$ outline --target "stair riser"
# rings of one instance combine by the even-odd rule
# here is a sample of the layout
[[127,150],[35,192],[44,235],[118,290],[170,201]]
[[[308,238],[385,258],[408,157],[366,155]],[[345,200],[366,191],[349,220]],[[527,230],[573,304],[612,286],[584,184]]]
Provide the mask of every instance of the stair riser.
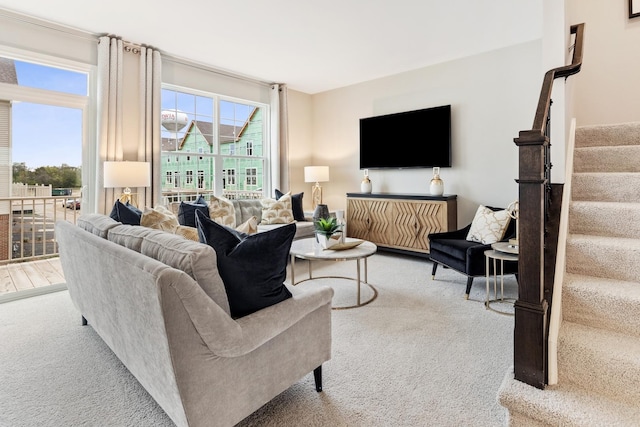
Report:
[[591,173],[580,174],[573,174],[572,181],[572,200],[577,201],[623,202],[630,203],[640,203],[640,173],[631,175],[619,174]]
[[640,238],[640,204],[614,204],[614,205],[603,203],[572,203],[570,207],[569,222],[569,232],[573,234],[582,234],[602,236],[634,238]]
[[574,154],[574,172],[640,172],[640,146],[623,146],[621,147],[596,147],[576,148]]
[[576,147],[615,145],[640,145],[640,122],[635,123],[627,123],[615,125],[591,126],[577,128],[576,131],[575,143]]
[[567,272],[571,273],[597,277],[609,278],[628,281],[637,281],[640,276],[640,251],[634,248],[627,248],[615,245],[591,242],[587,242],[580,240],[574,240],[570,238],[567,243],[567,256],[566,265]]
[[622,297],[613,297],[596,293],[590,293],[583,289],[566,286],[563,290],[562,302],[563,308],[563,319],[570,322],[630,335],[640,338],[640,299],[626,299]]
[[632,402],[640,400],[640,388],[636,380],[640,377],[640,360],[633,361],[629,360],[612,360],[609,354],[593,351],[593,343],[585,343],[568,334],[564,334],[559,341],[558,352],[558,362],[559,382],[569,382],[594,391],[620,400],[624,402]]

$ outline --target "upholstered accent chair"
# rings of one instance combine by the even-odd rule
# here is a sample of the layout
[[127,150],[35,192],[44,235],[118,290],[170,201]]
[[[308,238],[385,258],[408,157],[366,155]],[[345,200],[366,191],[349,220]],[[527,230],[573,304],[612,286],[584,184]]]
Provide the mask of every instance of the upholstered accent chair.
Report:
[[[438,265],[442,265],[450,268],[467,276],[467,282],[465,296],[468,300],[474,277],[486,276],[485,250],[491,249],[491,245],[467,240],[472,223],[463,228],[455,231],[429,234],[428,236],[430,247],[430,259],[433,263],[432,272],[432,279],[434,279]],[[516,220],[511,220],[504,234],[503,242],[515,237],[516,229]],[[517,274],[517,263],[509,262],[504,264],[504,274]],[[493,211],[499,211],[505,208],[487,207]],[[493,274],[493,267],[490,262],[490,274]]]

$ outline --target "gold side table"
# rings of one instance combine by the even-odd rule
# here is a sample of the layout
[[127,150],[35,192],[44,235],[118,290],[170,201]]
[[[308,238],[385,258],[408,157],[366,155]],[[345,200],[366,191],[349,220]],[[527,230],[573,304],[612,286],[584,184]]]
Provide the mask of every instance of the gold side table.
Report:
[[[498,302],[515,302],[515,299],[511,298],[504,298],[504,262],[518,262],[518,253],[509,253],[493,249],[484,251],[486,263],[486,287],[485,308],[504,315],[513,315],[513,313],[505,312],[497,310],[491,306],[491,303]],[[493,263],[493,273],[494,299],[490,299],[490,259]],[[500,286],[501,294],[499,299],[497,295],[497,275],[498,277],[497,261],[500,261]]]

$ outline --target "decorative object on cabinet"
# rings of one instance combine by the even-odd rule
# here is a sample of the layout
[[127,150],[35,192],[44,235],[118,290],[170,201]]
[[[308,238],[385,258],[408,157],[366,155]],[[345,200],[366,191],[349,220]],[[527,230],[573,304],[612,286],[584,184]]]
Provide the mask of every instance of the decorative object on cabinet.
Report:
[[457,195],[451,195],[435,197],[427,194],[363,193],[347,193],[347,213],[348,232],[347,236],[370,241],[376,244],[380,249],[427,257],[429,253],[429,247],[428,234],[453,230],[457,227]]
[[433,177],[430,182],[430,194],[435,196],[439,196],[443,195],[444,191],[444,185],[443,181],[440,177],[439,172],[440,174],[440,167],[433,167]]
[[368,169],[364,169],[364,177],[361,183],[361,192],[364,193],[371,193],[372,191],[372,184],[369,177],[368,173]]
[[312,188],[312,200],[314,208],[320,204],[322,204],[322,188],[318,182],[325,182],[329,181],[329,166],[305,166],[304,169],[305,182],[315,182],[315,184]]

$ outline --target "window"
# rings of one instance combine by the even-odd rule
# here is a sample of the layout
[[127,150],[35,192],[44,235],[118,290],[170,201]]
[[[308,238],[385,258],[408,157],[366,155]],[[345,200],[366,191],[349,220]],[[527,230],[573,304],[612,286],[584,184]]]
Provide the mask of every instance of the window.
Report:
[[203,170],[198,170],[197,173],[197,185],[198,189],[204,189],[205,187],[205,171]]
[[[177,169],[185,176],[184,189],[177,182],[172,186],[168,183],[162,187],[164,201],[173,195],[177,187],[188,192],[190,187],[192,192],[206,188],[214,194],[222,195],[223,190],[233,198],[255,197],[256,189],[265,187],[264,182],[270,171],[266,170],[268,147],[268,133],[266,125],[269,111],[268,105],[253,102],[227,98],[216,94],[164,84],[162,91],[162,156],[176,160],[171,169]],[[197,183],[194,188],[193,176],[197,176]],[[163,168],[170,167],[165,162],[161,162]],[[244,171],[251,171],[250,178]],[[177,173],[173,180],[178,180]],[[237,175],[242,170],[242,176]]]
[[175,171],[174,174],[174,188],[180,188],[180,173],[177,171]]
[[165,183],[169,185],[173,184],[173,174],[171,171],[167,171],[166,174],[166,178]]
[[255,168],[248,168],[245,170],[246,180],[246,186],[249,187],[255,187],[257,184],[257,169]]

